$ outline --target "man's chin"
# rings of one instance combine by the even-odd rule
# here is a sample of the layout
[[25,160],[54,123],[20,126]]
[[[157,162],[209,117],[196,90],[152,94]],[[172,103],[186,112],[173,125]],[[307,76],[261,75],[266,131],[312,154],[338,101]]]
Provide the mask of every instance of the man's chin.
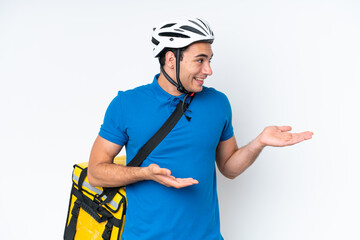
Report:
[[192,92],[198,93],[196,92],[201,92],[203,90],[203,86],[198,86],[192,90],[194,91]]

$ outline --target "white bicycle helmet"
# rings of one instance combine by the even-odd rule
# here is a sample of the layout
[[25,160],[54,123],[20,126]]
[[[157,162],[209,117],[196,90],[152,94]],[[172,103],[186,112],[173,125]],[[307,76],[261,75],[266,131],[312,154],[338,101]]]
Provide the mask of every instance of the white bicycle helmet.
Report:
[[157,57],[162,50],[166,48],[182,48],[187,46],[195,42],[202,41],[207,41],[211,43],[214,41],[214,35],[208,23],[204,20],[197,18],[179,18],[158,25],[153,28],[152,40],[153,50],[153,56]]

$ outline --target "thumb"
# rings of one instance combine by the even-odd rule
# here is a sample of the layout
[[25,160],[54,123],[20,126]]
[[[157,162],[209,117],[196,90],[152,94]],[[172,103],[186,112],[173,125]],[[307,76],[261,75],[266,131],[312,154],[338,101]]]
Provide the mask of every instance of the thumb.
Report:
[[171,171],[170,170],[165,168],[161,168],[156,164],[151,164],[150,166],[152,169],[153,174],[157,174],[169,176],[171,175]]
[[278,128],[283,132],[291,131],[292,129],[292,127],[290,126],[279,126]]

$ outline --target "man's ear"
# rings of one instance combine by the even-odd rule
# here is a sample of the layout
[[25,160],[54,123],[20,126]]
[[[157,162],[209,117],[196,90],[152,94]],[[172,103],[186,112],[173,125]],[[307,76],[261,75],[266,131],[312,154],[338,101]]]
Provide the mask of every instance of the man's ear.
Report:
[[166,66],[172,69],[174,69],[176,65],[176,59],[175,55],[172,51],[168,51],[165,55],[165,65],[168,65]]

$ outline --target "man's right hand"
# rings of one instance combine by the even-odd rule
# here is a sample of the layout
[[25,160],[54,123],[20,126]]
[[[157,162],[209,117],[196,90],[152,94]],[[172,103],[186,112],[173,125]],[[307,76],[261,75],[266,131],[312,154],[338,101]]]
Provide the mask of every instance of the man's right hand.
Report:
[[199,183],[198,181],[192,178],[175,178],[175,177],[171,175],[171,171],[170,170],[165,168],[161,168],[156,164],[150,164],[147,168],[149,175],[149,180],[152,180],[157,182],[163,185],[168,187],[181,188],[187,187]]

